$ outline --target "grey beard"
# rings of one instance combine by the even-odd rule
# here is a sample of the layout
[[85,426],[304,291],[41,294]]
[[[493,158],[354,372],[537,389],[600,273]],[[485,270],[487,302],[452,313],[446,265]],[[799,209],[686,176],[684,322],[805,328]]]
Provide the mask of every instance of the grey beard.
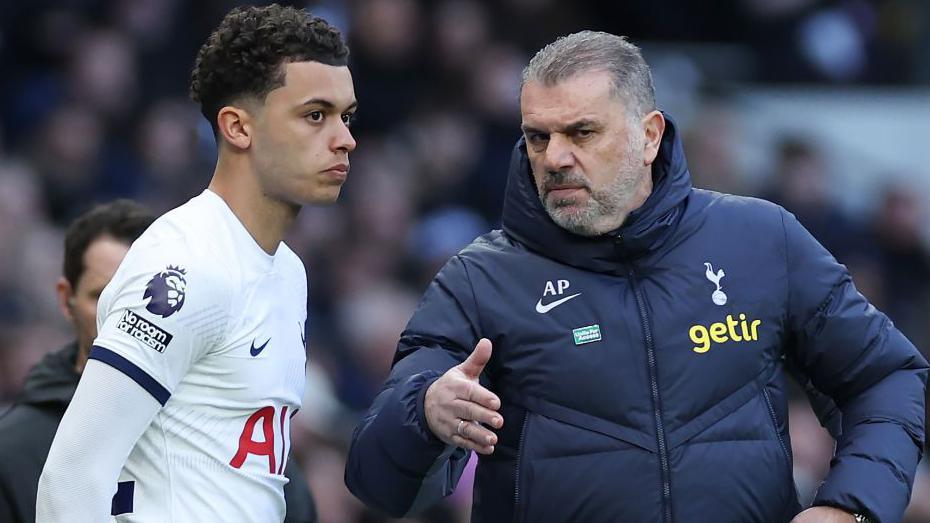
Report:
[[550,203],[544,203],[547,212],[554,222],[563,228],[575,234],[588,237],[595,236],[602,234],[595,225],[596,220],[603,216],[605,211],[601,203],[594,200],[593,196],[585,205],[583,209],[575,210],[570,209],[570,203],[566,201],[557,201]]
[[[624,159],[615,178],[603,188],[597,190],[592,189],[586,178],[570,172],[549,171],[539,191],[541,202],[549,215],[556,224],[572,233],[589,237],[602,235],[620,227],[630,211],[630,204],[642,182],[640,173],[634,160],[637,156],[634,152],[642,148],[640,141],[630,141]],[[588,201],[572,208],[571,202],[566,200],[550,201],[547,197],[549,189],[554,185],[569,184],[583,186],[589,193]]]
[[[572,233],[589,237],[601,235],[618,228],[626,217],[625,208],[636,191],[639,182],[627,172],[618,176],[613,183],[601,190],[592,190],[584,183],[590,195],[585,203],[572,205],[570,200],[551,200],[546,197],[541,197],[544,208],[555,223]],[[564,183],[566,176],[554,175],[551,184]]]

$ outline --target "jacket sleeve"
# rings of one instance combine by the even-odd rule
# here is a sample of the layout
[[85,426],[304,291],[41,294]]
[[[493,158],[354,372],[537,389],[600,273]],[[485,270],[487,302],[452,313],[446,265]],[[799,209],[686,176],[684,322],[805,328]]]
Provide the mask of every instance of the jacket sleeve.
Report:
[[400,339],[390,375],[367,412],[355,429],[346,465],[345,482],[350,491],[368,505],[395,517],[420,512],[453,492],[470,454],[464,449],[447,446],[432,434],[426,422],[423,409],[424,396],[428,386],[450,368],[464,361],[479,339],[477,308],[464,263],[458,256],[450,260],[431,283]]
[[828,505],[867,515],[882,523],[901,521],[909,499],[924,439],[924,406],[928,367],[923,357],[886,316],[869,303],[856,289],[848,272],[789,213],[782,211],[785,229],[786,255],[789,282],[787,326],[793,339],[794,361],[819,390],[832,397],[842,414],[842,434],[838,440],[829,474],[816,495],[813,505]]

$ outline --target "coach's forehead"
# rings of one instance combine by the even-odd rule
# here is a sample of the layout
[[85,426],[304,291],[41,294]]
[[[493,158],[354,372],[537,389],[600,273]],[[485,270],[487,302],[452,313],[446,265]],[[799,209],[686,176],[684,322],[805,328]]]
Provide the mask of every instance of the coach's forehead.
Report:
[[573,75],[553,83],[547,83],[537,80],[528,80],[523,86],[520,99],[521,113],[524,124],[539,128],[545,128],[568,121],[597,118],[603,115],[606,109],[623,108],[615,94],[615,90],[610,75],[604,71],[593,71]]

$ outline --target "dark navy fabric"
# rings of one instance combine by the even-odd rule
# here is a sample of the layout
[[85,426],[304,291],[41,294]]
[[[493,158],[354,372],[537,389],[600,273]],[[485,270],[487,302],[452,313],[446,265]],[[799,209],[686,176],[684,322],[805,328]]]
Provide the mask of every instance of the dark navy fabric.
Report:
[[[480,457],[476,473],[472,522],[788,522],[800,509],[793,483],[784,368],[787,359],[841,410],[842,429],[831,471],[814,502],[868,514],[881,523],[900,521],[908,501],[923,438],[927,362],[886,317],[857,292],[847,272],[789,213],[770,202],[693,189],[675,126],[670,120],[653,170],[654,192],[617,232],[592,239],[571,234],[552,222],[539,201],[522,141],[514,148],[501,230],[479,238],[446,264],[431,284],[401,338],[389,378],[353,436],[345,477],[349,489],[367,504],[395,516],[419,509],[452,492],[465,462],[465,451],[450,452],[426,427],[422,407],[424,389],[446,370],[464,360],[482,336],[493,341],[493,356],[481,379],[502,398],[504,423],[494,454]],[[579,294],[544,313],[536,307]]]
[[134,493],[135,481],[122,481],[117,483],[117,490],[113,497],[111,505],[111,515],[119,515],[133,512],[134,498]]
[[163,406],[170,398],[171,393],[154,378],[145,371],[130,361],[119,354],[111,350],[100,346],[94,345],[91,349],[89,355],[89,359],[97,360],[107,364],[127,375],[149,393]]

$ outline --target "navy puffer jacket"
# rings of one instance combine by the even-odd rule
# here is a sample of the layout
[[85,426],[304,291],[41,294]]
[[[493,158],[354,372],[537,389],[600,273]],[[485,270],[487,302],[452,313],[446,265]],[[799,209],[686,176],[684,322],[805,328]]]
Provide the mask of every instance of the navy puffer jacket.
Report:
[[431,284],[401,338],[390,377],[355,432],[346,471],[347,486],[366,503],[395,516],[416,511],[451,492],[465,463],[465,451],[445,447],[427,428],[422,410],[426,387],[450,367],[464,360],[482,336],[493,341],[493,355],[482,381],[502,398],[504,423],[494,455],[481,456],[476,474],[472,522],[666,522],[762,523],[787,522],[800,511],[793,482],[783,363],[787,357],[842,410],[842,433],[829,475],[814,502],[866,514],[883,523],[901,521],[922,448],[927,364],[910,342],[856,290],[847,271],[786,210],[765,201],[693,189],[675,126],[670,120],[653,170],[654,192],[616,233],[592,239],[571,234],[551,221],[538,199],[522,140],[514,149],[501,230],[482,236],[447,263]]

